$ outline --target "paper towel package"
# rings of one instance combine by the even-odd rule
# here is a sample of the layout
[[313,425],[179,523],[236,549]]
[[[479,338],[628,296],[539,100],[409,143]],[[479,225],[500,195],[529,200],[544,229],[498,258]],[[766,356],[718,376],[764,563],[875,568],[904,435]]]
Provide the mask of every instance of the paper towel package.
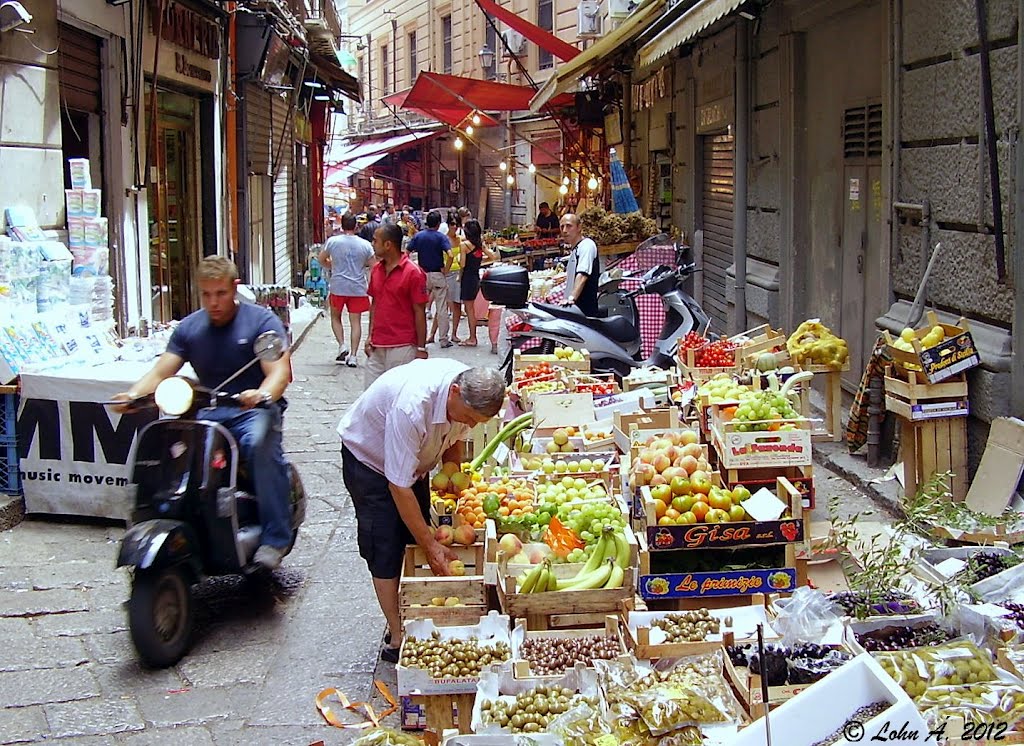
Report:
[[72,187],[75,189],[91,189],[92,185],[91,178],[90,163],[88,159],[80,158],[70,158],[68,160]]
[[85,246],[91,248],[102,248],[107,246],[107,219],[98,217],[86,217],[84,220],[84,238]]
[[66,197],[67,215],[68,218],[83,216],[83,200],[84,190],[74,189],[69,190],[65,190]]
[[100,189],[84,189],[82,192],[82,215],[87,218],[97,218],[101,216],[102,192]]
[[71,252],[73,256],[72,272],[75,276],[94,277],[105,275],[109,273],[109,248],[74,248]]
[[68,243],[72,249],[85,247],[85,217],[68,217],[68,235],[69,233]]
[[41,262],[37,286],[36,307],[38,312],[42,313],[59,307],[68,303],[70,292],[71,266],[72,261],[68,260],[47,261]]

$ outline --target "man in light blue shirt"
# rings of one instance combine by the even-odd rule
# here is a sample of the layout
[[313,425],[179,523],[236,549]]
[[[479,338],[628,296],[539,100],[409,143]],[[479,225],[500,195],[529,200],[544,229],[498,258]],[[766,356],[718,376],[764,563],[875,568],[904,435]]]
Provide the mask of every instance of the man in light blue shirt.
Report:
[[[356,367],[362,332],[362,315],[370,309],[370,302],[367,291],[368,281],[368,269],[376,262],[372,244],[355,234],[356,218],[351,212],[346,212],[341,218],[342,234],[330,237],[319,256],[320,263],[331,271],[329,295],[332,329],[339,345],[339,352],[335,362],[343,363],[349,367]],[[346,347],[344,341],[344,330],[340,313],[348,307],[351,347]]]

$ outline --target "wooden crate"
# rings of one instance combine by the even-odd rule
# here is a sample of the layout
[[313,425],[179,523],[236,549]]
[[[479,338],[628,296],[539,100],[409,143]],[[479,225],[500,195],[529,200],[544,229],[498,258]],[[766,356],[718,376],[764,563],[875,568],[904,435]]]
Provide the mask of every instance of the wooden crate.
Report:
[[764,594],[754,594],[747,596],[737,596],[726,599],[730,603],[717,605],[702,603],[695,605],[688,603],[684,608],[661,608],[634,612],[623,612],[623,630],[628,647],[638,659],[674,658],[707,654],[723,648],[723,645],[750,642],[752,638],[743,636],[737,639],[733,633],[733,643],[728,642],[724,625],[713,639],[699,642],[663,642],[655,645],[650,642],[650,622],[671,613],[706,608],[722,621],[731,614],[721,610],[736,610],[737,614],[765,623],[765,637],[768,642],[778,639],[778,635],[768,625],[770,621]]
[[803,511],[813,510],[815,506],[815,490],[813,478],[813,465],[797,467],[786,467],[762,469],[728,469],[720,472],[725,486],[730,489],[741,484],[749,489],[753,493],[762,487],[775,490],[778,477],[785,477],[802,496]]
[[[601,634],[601,628],[532,630],[528,629],[528,623],[525,619],[521,624],[523,631],[523,641],[518,640],[517,632],[513,632],[513,674],[516,679],[536,682],[538,685],[552,682],[561,678],[561,674],[549,675],[536,675],[531,672],[529,661],[519,657],[519,649],[523,642],[532,639],[569,639],[589,637]],[[620,652],[624,657],[627,653],[625,640],[620,619],[617,614],[605,615],[604,636],[618,640]]]
[[591,372],[591,361],[589,352],[583,352],[584,360],[566,360],[557,358],[554,354],[525,354],[518,350],[513,350],[513,371],[516,372],[541,362],[547,362],[564,370],[571,370],[587,372]]
[[426,731],[426,736],[433,734],[433,743],[440,743],[440,738],[445,730],[457,729],[459,733],[466,734],[471,733],[471,716],[476,695],[475,694],[452,694],[412,695],[408,698],[412,704],[422,708],[425,715]]
[[[844,438],[844,434],[842,422],[843,406],[843,395],[841,383],[841,374],[851,368],[848,361],[841,369],[832,369],[822,365],[802,366],[802,370],[813,372],[816,378],[820,375],[824,380],[825,419],[821,426],[815,425],[812,431],[812,441],[839,442]],[[811,386],[803,385],[800,391],[801,414],[806,417],[811,412],[810,401]]]
[[885,377],[885,409],[907,420],[918,421],[947,417],[967,416],[969,412],[968,385],[964,374],[959,374],[936,384],[929,383],[922,372],[905,370],[895,366],[887,366]]
[[749,341],[741,345],[736,352],[742,364],[746,365],[751,364],[751,358],[755,358],[761,353],[777,349],[786,350],[787,337],[781,329],[775,330],[768,324],[764,324],[730,338],[733,342],[740,338],[745,338]]
[[950,491],[954,500],[962,500],[966,497],[968,485],[967,474],[967,417],[949,417],[918,422],[901,418],[900,456],[903,462],[905,495],[914,495],[922,485],[938,473],[951,472]]
[[682,375],[699,384],[712,378],[722,373],[729,373],[738,374],[743,368],[738,361],[740,354],[740,350],[734,351],[734,365],[726,367],[701,367],[696,364],[695,359],[696,352],[701,348],[688,348],[680,354],[678,363]]
[[[627,567],[622,588],[521,594],[517,592],[518,572],[508,569],[507,560],[503,555],[498,557],[498,595],[502,612],[515,619],[526,619],[529,629],[544,630],[604,626],[604,617],[619,610],[623,601],[632,601],[636,581],[635,566]],[[569,565],[552,565],[553,569],[559,577],[573,577],[580,567]]]
[[[474,576],[482,577],[486,554],[484,541],[479,541],[471,546],[453,545],[449,547],[465,565],[466,573],[462,578],[470,578]],[[407,545],[402,574],[403,577],[435,577],[430,567],[424,550],[417,544]]]
[[665,408],[650,411],[624,415],[617,411],[613,414],[613,434],[616,445],[621,452],[628,453],[631,443],[631,431],[638,429],[670,429],[678,426],[679,422],[678,414],[672,409]]
[[636,378],[632,379],[628,376],[622,379],[622,387],[623,391],[630,391],[648,388],[669,387],[676,383],[676,376],[673,370],[658,370],[644,369],[650,371],[650,377],[642,381]]
[[[485,588],[482,578],[478,576],[446,577],[404,576],[399,580],[399,608],[402,622],[412,619],[432,619],[437,626],[462,626],[475,624],[488,612]],[[458,606],[439,606],[431,605],[431,599],[437,597],[458,597],[463,604]]]
[[792,425],[796,429],[788,430],[740,431],[738,422],[723,419],[721,404],[712,404],[710,417],[712,441],[718,454],[720,469],[766,468],[810,465],[813,461],[812,454],[811,421],[805,418],[778,420],[780,424]]

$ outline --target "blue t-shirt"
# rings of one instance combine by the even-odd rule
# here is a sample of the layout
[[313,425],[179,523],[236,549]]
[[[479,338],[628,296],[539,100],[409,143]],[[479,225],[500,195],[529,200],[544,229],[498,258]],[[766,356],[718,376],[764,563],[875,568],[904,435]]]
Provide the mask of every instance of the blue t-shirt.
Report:
[[408,248],[410,252],[416,251],[419,265],[424,272],[439,272],[443,269],[445,261],[444,253],[452,248],[448,236],[438,230],[428,229],[416,233],[411,240]]
[[[167,351],[177,355],[192,365],[202,386],[213,389],[254,358],[253,345],[257,336],[266,331],[275,331],[287,342],[283,325],[278,317],[268,308],[241,302],[232,321],[221,327],[212,325],[205,310],[194,311],[179,323],[168,342]],[[265,377],[258,362],[227,385],[223,391],[234,395],[248,389],[258,389]]]

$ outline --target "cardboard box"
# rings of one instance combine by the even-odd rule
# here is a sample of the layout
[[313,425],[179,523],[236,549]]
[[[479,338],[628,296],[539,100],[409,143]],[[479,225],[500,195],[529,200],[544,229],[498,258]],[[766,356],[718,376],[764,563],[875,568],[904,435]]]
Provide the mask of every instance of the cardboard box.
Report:
[[811,428],[810,421],[805,419],[787,420],[782,423],[794,425],[797,429],[789,430],[740,432],[736,422],[724,422],[718,413],[719,405],[712,405],[712,437],[722,468],[732,469],[807,466],[813,463]]
[[[790,699],[769,714],[772,743],[799,746],[824,740],[843,727],[856,710],[879,701],[890,703],[885,711],[864,723],[864,744],[877,737],[888,742],[887,729],[897,729],[904,725],[906,731],[916,731],[919,735],[917,740],[892,741],[903,744],[928,743],[930,731],[913,702],[899,686],[870,655],[864,653],[804,690],[799,698]],[[764,746],[767,742],[765,718],[761,718],[738,733],[728,746]],[[852,742],[861,740],[854,736]]]
[[[767,611],[763,603],[763,595],[749,596],[750,604],[708,609],[710,615],[720,620],[720,633],[709,633],[703,642],[666,642],[664,632],[651,624],[671,614],[680,612],[662,611],[631,611],[624,615],[625,624],[626,644],[638,659],[671,658],[705,654],[722,648],[725,643],[724,636],[728,631],[732,633],[735,645],[756,642],[757,625],[761,623],[766,642],[776,641],[780,637],[771,626]],[[732,626],[727,628],[724,621],[731,616]]]
[[615,412],[613,417],[615,442],[619,450],[624,453],[629,453],[631,444],[631,431],[637,429],[645,430],[650,429],[671,429],[678,426],[679,422],[676,412],[671,409],[660,409],[630,414]]
[[592,423],[583,425],[581,429],[584,450],[588,452],[602,452],[615,451],[616,447],[614,435],[614,423],[612,418],[606,418]]
[[533,397],[533,429],[536,436],[547,437],[552,435],[555,430],[569,426],[577,428],[595,421],[593,393],[566,393],[564,394],[539,394]]
[[[511,646],[509,618],[492,610],[475,625],[438,627],[430,619],[412,620],[404,624],[403,651],[410,638],[427,639],[436,633],[441,640],[475,638],[484,646],[492,646],[502,641]],[[397,664],[397,695],[444,694],[474,694],[480,677],[473,676],[453,678],[435,679],[425,670],[415,667],[408,667]],[[511,671],[511,661],[500,664],[494,664],[491,668],[494,672]]]
[[1024,421],[1016,418],[1002,417],[993,420],[985,450],[971,486],[966,495],[965,504],[971,511],[994,517],[1003,515],[1012,504],[1021,518],[1012,525],[1000,525],[975,529],[966,529],[961,526],[934,526],[932,532],[936,537],[952,539],[966,543],[991,544],[1002,542],[1013,544],[1024,542],[1024,506],[1016,492],[1018,484],[1024,472]]
[[[618,615],[607,615],[605,619],[605,627],[601,629],[579,629],[527,630],[526,619],[516,625],[512,632],[513,675],[518,680],[530,681],[536,685],[553,683],[559,679],[561,675],[540,675],[532,673],[530,663],[522,655],[522,646],[527,640],[544,639],[576,639],[602,635],[617,640],[621,656],[627,655],[626,644]],[[593,669],[592,665],[584,667]]]
[[[914,352],[908,352],[895,347],[887,332],[885,334],[888,341],[887,351],[891,359],[899,365],[904,366],[910,365],[922,370],[931,383],[937,383],[957,374],[979,365],[981,361],[969,329],[968,322],[961,316],[956,325],[942,323],[934,311],[927,311],[928,325],[915,331]],[[922,348],[920,342],[931,330],[935,326],[941,326],[945,334],[945,341],[927,350]]]
[[801,495],[786,478],[777,478],[775,487],[778,498],[789,506],[790,517],[772,521],[746,521],[722,523],[699,523],[683,525],[658,525],[653,501],[649,486],[642,487],[640,491],[644,506],[647,543],[650,551],[693,549],[733,548],[743,546],[764,546],[800,542],[805,539],[805,530]]
[[652,409],[656,406],[656,398],[649,389],[639,389],[634,391],[624,392],[610,396],[602,397],[594,402],[594,415],[597,420],[612,418],[617,413],[625,415],[635,414]]

